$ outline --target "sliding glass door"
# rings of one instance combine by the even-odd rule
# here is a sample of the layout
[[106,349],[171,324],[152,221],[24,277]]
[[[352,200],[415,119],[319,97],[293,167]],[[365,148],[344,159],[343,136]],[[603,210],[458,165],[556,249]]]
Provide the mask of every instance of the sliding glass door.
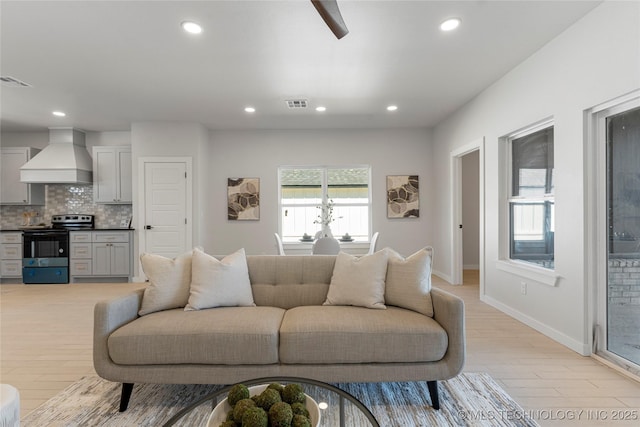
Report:
[[636,101],[602,111],[599,118],[601,134],[605,138],[606,150],[606,256],[602,262],[606,262],[606,289],[601,289],[600,298],[606,298],[606,304],[602,300],[600,306],[606,308],[606,313],[601,313],[601,319],[606,323],[605,332],[606,339],[600,343],[600,352],[622,365],[635,371],[640,367],[640,106]]

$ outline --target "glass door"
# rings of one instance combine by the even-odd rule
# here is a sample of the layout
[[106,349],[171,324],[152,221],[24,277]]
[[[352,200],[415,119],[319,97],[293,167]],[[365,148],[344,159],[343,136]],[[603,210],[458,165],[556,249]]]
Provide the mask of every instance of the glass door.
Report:
[[606,338],[601,344],[601,352],[607,357],[632,370],[637,372],[640,366],[640,106],[637,101],[609,109],[601,114],[600,121],[606,142],[606,291],[600,292],[600,298],[606,298],[606,316],[603,312],[600,317],[606,324],[605,332]]

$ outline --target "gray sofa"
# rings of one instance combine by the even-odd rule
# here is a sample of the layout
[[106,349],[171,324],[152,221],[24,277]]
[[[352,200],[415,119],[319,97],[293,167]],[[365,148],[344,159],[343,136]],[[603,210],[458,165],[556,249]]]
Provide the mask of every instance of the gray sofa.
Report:
[[285,256],[259,255],[246,257],[255,307],[228,307],[191,311],[180,308],[156,312],[140,317],[138,313],[143,295],[143,290],[96,304],[94,315],[94,364],[96,372],[104,379],[123,383],[120,411],[126,410],[134,383],[187,384],[232,384],[259,377],[282,376],[305,377],[327,382],[427,381],[434,409],[439,409],[437,381],[452,378],[462,370],[465,358],[464,307],[462,299],[436,288],[431,289],[434,318],[400,307],[388,306],[386,310],[349,306],[322,306],[327,296],[336,256]]

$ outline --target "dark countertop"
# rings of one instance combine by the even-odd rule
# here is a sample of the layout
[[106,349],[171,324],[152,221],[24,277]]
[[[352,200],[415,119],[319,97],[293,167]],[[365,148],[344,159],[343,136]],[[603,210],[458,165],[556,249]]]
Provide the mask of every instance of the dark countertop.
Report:
[[[105,228],[98,227],[94,228],[79,229],[69,230],[70,231],[135,231],[135,228]],[[15,232],[32,231],[47,230],[51,230],[51,228],[31,228],[27,229],[23,228],[7,228],[5,229],[0,229],[0,232]]]
[[133,231],[136,229],[132,228],[121,228],[113,227],[115,228],[103,227],[105,228],[99,227],[95,227],[97,228],[78,229],[68,230],[71,231]]

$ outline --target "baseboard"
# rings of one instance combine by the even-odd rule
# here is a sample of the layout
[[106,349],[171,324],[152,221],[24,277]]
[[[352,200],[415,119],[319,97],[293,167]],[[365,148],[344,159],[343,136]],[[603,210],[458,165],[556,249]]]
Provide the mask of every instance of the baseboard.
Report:
[[473,264],[475,265],[463,265],[463,269],[466,270],[479,270],[480,268],[481,267],[477,264]]
[[436,270],[433,270],[432,273],[433,274],[446,281],[447,283],[452,284],[453,281],[452,280],[451,276],[443,273]]
[[541,333],[563,345],[583,356],[590,356],[592,352],[588,343],[582,343],[551,327],[491,297],[482,294],[480,300],[495,308],[529,326]]

